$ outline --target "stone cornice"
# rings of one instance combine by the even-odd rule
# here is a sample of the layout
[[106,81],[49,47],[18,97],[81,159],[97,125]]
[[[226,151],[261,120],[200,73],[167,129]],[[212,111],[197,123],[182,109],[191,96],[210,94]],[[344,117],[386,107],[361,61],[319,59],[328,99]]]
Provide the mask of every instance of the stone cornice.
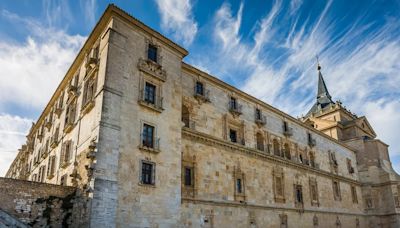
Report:
[[229,149],[233,151],[238,151],[243,154],[271,161],[279,164],[298,169],[322,176],[359,186],[362,184],[357,180],[352,179],[331,173],[305,165],[297,163],[269,154],[244,146],[226,141],[207,134],[202,133],[186,128],[182,128],[182,137],[186,137],[194,139],[199,142],[204,143],[210,145],[216,145],[224,147]]
[[335,211],[319,209],[315,209],[301,208],[301,209],[294,207],[287,207],[275,205],[263,205],[248,203],[243,203],[232,201],[226,201],[208,200],[192,198],[182,198],[182,202],[187,203],[203,204],[219,206],[240,207],[259,209],[268,210],[281,210],[297,212],[314,213],[334,214],[341,215],[363,216],[367,216],[363,212],[357,213],[347,212]]
[[310,131],[339,145],[346,148],[354,153],[355,153],[354,149],[351,147],[325,134],[316,129],[305,124],[301,121],[278,109],[254,97],[253,96],[242,91],[215,77],[207,73],[200,70],[189,64],[182,62],[182,69],[197,76],[203,77],[217,85],[227,90],[233,91],[249,101],[253,103],[257,104],[266,109],[284,118],[288,119],[302,127]]

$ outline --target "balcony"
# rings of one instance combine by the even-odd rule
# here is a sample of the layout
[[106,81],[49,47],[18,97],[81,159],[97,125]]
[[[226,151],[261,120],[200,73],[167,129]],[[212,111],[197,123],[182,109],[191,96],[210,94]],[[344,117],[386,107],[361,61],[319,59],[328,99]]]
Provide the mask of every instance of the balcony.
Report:
[[67,133],[71,132],[74,127],[74,123],[70,122],[67,122],[64,127],[64,132]]
[[83,115],[89,113],[95,105],[95,101],[93,100],[89,100],[91,101],[85,102],[87,103],[83,105],[81,109],[81,111]]
[[293,135],[293,129],[289,127],[287,127],[283,129],[283,135],[284,135],[288,137],[289,137]]
[[71,100],[72,100],[78,96],[78,87],[73,85],[69,85],[67,89],[68,97],[69,102]]
[[260,125],[260,127],[265,125],[266,123],[266,116],[262,115],[263,114],[257,115],[256,113],[255,118],[255,122],[259,127]]
[[238,116],[242,114],[242,105],[240,105],[236,103],[229,102],[228,104],[228,108],[229,112],[231,112],[233,116]]
[[154,153],[159,153],[160,151],[160,138],[154,138],[151,140],[150,140],[147,138],[142,134],[141,133],[140,140],[140,144],[139,148],[142,150]]
[[163,105],[163,97],[159,96],[150,97],[146,97],[146,96],[143,90],[140,91],[139,104],[140,104],[144,106],[153,110],[161,113],[164,110]]

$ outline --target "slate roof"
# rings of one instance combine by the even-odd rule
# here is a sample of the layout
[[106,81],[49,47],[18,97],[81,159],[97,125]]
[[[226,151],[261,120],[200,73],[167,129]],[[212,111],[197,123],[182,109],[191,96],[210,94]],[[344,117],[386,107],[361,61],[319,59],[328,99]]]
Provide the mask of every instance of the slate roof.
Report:
[[317,93],[316,102],[311,108],[306,115],[306,117],[311,115],[312,113],[316,113],[335,104],[332,100],[331,96],[327,88],[321,72],[321,68],[319,64],[318,67],[318,89]]

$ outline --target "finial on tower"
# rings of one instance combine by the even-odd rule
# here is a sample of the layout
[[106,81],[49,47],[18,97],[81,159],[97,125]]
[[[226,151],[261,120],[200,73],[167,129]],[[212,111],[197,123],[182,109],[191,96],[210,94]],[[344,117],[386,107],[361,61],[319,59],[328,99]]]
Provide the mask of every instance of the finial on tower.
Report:
[[316,55],[317,65],[317,70],[320,71],[321,69],[321,67],[319,61],[319,57],[320,56]]

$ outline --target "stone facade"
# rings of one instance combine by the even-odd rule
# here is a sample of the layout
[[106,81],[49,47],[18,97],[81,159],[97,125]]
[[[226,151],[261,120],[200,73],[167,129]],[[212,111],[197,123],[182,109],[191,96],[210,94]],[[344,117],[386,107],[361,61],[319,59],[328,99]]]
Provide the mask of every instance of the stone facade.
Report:
[[[37,122],[30,131],[27,143],[21,150],[7,173],[7,177],[78,187],[89,200],[87,204],[90,227],[366,227],[373,227],[380,218],[381,212],[370,212],[364,204],[368,191],[363,187],[368,178],[358,164],[360,158],[354,144],[315,128],[306,120],[301,121],[263,102],[184,62],[187,51],[111,4],[104,13]],[[378,153],[374,146],[370,146],[371,157]],[[380,223],[383,227],[395,227],[394,223]],[[374,188],[369,195],[383,194]],[[391,210],[392,215],[396,217],[398,212]],[[375,220],[370,220],[370,215],[377,216]],[[386,199],[394,204],[394,198]],[[393,187],[398,183],[393,178]]]

